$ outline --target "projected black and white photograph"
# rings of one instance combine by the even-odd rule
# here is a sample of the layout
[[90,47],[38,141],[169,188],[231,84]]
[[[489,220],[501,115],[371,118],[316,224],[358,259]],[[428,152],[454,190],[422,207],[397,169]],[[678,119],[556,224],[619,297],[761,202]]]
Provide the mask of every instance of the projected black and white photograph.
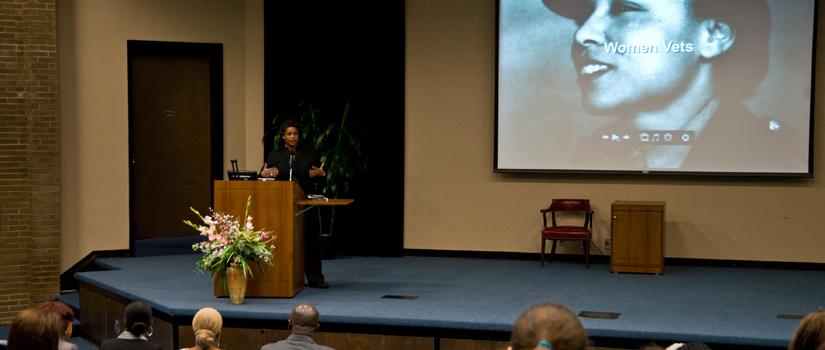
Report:
[[815,0],[602,0],[580,1],[556,0],[500,0],[499,21],[496,150],[496,172],[580,171],[585,172],[667,172],[680,173],[810,175],[811,101],[814,42]]

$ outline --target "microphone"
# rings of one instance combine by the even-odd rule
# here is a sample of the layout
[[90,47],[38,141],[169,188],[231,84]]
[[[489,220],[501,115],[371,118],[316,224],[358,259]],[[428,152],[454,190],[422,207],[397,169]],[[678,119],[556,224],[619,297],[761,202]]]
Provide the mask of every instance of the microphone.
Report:
[[288,151],[289,163],[289,181],[292,181],[293,165],[293,161],[294,155],[293,151]]

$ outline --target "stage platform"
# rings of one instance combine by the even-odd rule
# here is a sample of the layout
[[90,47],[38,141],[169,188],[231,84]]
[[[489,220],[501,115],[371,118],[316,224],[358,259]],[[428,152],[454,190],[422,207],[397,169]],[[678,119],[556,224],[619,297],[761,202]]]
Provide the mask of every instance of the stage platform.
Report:
[[252,330],[285,330],[291,308],[301,303],[314,304],[321,313],[321,330],[325,334],[342,333],[410,337],[414,339],[410,348],[455,349],[456,340],[482,341],[489,348],[501,347],[508,338],[511,326],[520,314],[535,303],[548,302],[563,304],[577,313],[584,311],[620,313],[617,319],[580,318],[597,347],[634,348],[653,340],[663,346],[674,342],[701,341],[713,345],[713,349],[766,348],[786,348],[799,320],[793,316],[803,316],[825,305],[825,272],[763,269],[666,266],[664,275],[612,274],[607,264],[592,264],[588,270],[582,262],[557,262],[541,267],[538,261],[413,257],[391,258],[367,257],[342,257],[322,262],[329,289],[306,288],[293,298],[247,298],[243,305],[231,305],[228,299],[214,297],[210,275],[193,273],[198,255],[180,255],[98,260],[97,264],[111,270],[79,273],[75,276],[81,282],[81,310],[85,324],[87,303],[100,302],[100,296],[121,306],[136,298],[151,302],[158,318],[170,324],[172,347],[186,347],[186,326],[201,307],[214,307],[224,316],[224,327]]

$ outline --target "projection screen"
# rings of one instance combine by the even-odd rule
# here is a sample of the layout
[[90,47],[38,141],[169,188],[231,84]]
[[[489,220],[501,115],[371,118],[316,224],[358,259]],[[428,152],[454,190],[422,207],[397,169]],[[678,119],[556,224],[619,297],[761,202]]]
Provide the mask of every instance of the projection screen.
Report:
[[499,0],[494,172],[660,174],[769,176],[812,176],[811,144],[814,41],[816,0],[645,0],[623,1],[599,0]]

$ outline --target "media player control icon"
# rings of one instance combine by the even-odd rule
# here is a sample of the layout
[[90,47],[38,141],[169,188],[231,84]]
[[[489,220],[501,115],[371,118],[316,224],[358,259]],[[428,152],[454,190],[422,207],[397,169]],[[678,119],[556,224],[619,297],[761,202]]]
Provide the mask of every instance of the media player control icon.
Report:
[[673,137],[672,134],[668,133],[666,133],[663,137],[664,141],[668,142],[672,141]]
[[683,134],[681,138],[682,138],[682,141],[687,142],[690,140],[690,135],[688,134]]

